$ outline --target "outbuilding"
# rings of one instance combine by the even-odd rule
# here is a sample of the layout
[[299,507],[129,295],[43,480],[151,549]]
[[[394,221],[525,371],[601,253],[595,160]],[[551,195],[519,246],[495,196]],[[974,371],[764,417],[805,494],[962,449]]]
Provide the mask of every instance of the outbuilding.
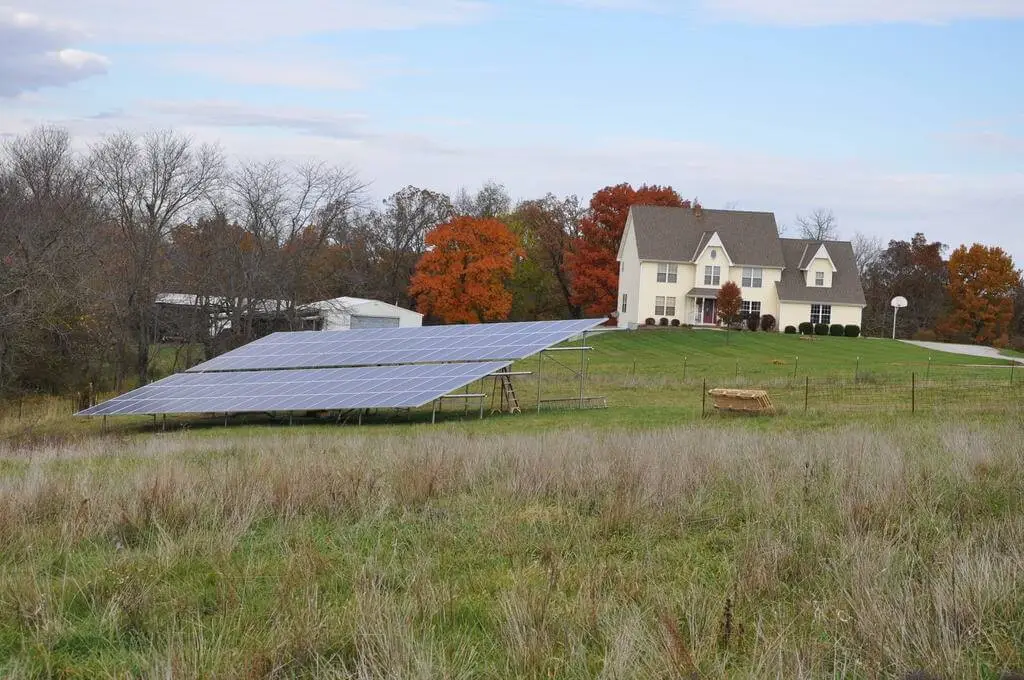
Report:
[[374,328],[417,327],[422,326],[423,314],[381,301],[354,297],[339,297],[333,299],[311,303],[305,307],[319,310],[322,321],[321,329],[327,331]]

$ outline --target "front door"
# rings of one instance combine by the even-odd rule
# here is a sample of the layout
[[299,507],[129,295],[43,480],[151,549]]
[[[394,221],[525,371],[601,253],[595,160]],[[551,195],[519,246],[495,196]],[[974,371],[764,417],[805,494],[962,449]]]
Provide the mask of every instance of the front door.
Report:
[[714,324],[716,320],[715,318],[716,306],[716,300],[712,298],[705,298],[703,301],[703,324]]

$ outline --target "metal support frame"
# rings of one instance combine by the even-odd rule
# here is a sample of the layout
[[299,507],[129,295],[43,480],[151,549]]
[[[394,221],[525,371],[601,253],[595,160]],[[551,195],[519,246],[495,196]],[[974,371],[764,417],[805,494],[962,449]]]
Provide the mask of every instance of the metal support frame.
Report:
[[443,410],[443,401],[446,399],[465,399],[463,400],[475,399],[479,399],[479,418],[482,419],[484,414],[484,401],[488,395],[481,393],[466,393],[441,396],[432,401],[431,424],[436,423],[436,416],[439,410]]
[[[586,344],[586,337],[587,331],[582,331],[578,345],[572,346],[547,348],[538,352],[537,385],[537,412],[540,413],[543,403],[566,402],[573,402],[580,409],[585,408],[587,403],[591,401],[599,402],[604,401],[604,397],[586,397],[586,384],[588,372],[587,352],[594,349]],[[578,393],[575,397],[568,398],[544,399],[542,395],[543,369],[545,358],[570,372],[577,379]],[[580,360],[578,368],[574,368],[567,364],[559,361],[549,354],[554,352],[580,352]]]

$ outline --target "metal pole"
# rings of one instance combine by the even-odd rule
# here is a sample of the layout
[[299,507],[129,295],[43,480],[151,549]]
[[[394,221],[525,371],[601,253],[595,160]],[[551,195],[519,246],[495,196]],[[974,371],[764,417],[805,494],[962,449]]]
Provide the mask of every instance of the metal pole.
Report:
[[[682,381],[685,382],[686,378],[687,362],[688,357],[684,356],[683,363]],[[635,366],[636,362],[634,360],[634,374],[635,372]]]
[[794,370],[793,374],[793,378],[795,379],[797,375],[799,361],[799,357],[795,356]]
[[912,373],[912,414],[916,412],[916,373]]
[[1015,364],[1016,366],[1016,361],[1011,361],[1010,368],[1010,387],[1014,386],[1013,385],[1013,379]]
[[895,340],[896,330],[896,322],[898,310],[898,308],[894,307],[893,322],[892,339]]
[[432,403],[432,415],[431,422],[432,424],[436,423],[437,404],[437,400],[435,399]]
[[859,381],[859,367],[860,357],[858,356],[856,360],[855,377],[855,384],[860,382]]
[[538,355],[537,385],[537,413],[539,414],[541,410],[541,389],[543,361],[543,350]]
[[735,365],[735,373],[734,378],[738,379],[739,368],[739,364],[738,360],[736,360]]
[[805,414],[808,410],[809,404],[809,376],[805,376],[805,405],[804,410]]
[[479,401],[480,404],[479,409],[479,419],[482,420],[484,416],[484,409],[485,397],[481,394]]
[[930,354],[928,357],[928,362],[926,372],[926,380],[930,380],[930,369],[932,361],[932,358]]
[[584,383],[585,361],[585,332],[581,334],[580,347],[580,362],[579,385],[579,408],[582,409],[584,402]]

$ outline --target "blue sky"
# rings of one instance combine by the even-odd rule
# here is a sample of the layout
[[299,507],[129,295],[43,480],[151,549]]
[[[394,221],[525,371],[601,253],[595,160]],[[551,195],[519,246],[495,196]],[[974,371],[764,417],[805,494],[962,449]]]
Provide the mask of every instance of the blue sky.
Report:
[[783,225],[820,206],[833,209],[846,236],[859,231],[882,239],[909,238],[916,230],[953,245],[974,240],[1005,247],[1024,265],[1024,41],[1024,0],[695,0],[687,3],[650,0],[313,0],[229,2],[225,0],[30,0],[5,8],[0,0],[0,134],[18,134],[43,121],[65,123],[84,144],[112,130],[172,126],[203,140],[218,140],[233,157],[317,158],[355,168],[377,199],[409,183],[450,192],[491,179],[504,183],[516,198],[572,193],[586,197],[602,186],[622,181],[669,184],[707,206],[774,211]]

